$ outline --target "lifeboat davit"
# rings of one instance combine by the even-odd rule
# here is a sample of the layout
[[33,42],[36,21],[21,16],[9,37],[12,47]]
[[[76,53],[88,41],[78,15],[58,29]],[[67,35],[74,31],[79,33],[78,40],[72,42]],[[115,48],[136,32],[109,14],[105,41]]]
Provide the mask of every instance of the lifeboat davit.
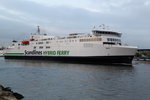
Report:
[[33,35],[30,39],[30,41],[34,41],[35,39],[34,40]]
[[31,38],[30,41],[34,41],[34,38]]
[[29,44],[29,41],[27,40],[25,40],[20,42],[23,44]]

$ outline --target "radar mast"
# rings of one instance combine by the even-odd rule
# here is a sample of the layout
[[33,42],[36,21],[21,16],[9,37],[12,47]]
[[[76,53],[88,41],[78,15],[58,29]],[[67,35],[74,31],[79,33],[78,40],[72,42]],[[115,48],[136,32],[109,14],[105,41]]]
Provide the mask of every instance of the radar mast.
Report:
[[37,26],[38,30],[37,31],[38,34],[40,34],[40,26]]

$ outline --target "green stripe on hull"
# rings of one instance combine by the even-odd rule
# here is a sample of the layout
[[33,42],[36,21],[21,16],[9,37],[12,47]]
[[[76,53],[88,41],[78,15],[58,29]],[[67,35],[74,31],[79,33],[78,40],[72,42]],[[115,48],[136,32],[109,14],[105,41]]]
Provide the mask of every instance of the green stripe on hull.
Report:
[[24,55],[24,53],[6,53],[3,55]]

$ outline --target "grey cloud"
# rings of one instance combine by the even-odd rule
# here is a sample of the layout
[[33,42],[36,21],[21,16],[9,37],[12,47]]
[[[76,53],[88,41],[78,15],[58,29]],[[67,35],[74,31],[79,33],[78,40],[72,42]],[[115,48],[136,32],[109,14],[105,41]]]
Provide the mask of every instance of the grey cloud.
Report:
[[[135,45],[140,44],[137,42],[136,44],[137,38],[141,39],[139,35],[140,34],[142,34],[144,38],[145,37],[150,37],[149,33],[147,34],[150,30],[150,6],[144,2],[146,2],[147,1],[140,0],[134,1],[136,0],[107,0],[109,1],[103,0],[88,0],[91,4],[90,3],[89,7],[93,7],[95,9],[102,10],[102,12],[93,12],[89,10],[82,7],[78,7],[66,6],[63,5],[59,6],[45,6],[40,4],[27,1],[23,0],[10,0],[9,2],[6,0],[1,0],[1,5],[10,10],[18,12],[18,16],[15,15],[15,14],[0,10],[1,15],[3,15],[11,18],[15,21],[11,20],[11,21],[7,20],[3,20],[4,25],[0,23],[2,31],[7,34],[2,37],[8,38],[6,36],[10,34],[8,33],[19,35],[17,31],[21,32],[21,30],[26,32],[27,28],[31,29],[33,33],[34,28],[36,24],[40,25],[44,27],[49,27],[50,31],[47,32],[53,32],[57,34],[61,33],[76,32],[74,31],[81,32],[87,32],[91,30],[94,25],[106,24],[111,26],[121,31],[125,32],[124,36],[128,39],[130,39],[129,43],[133,43]],[[14,31],[4,30],[7,28],[5,27],[10,28],[16,30]],[[148,48],[147,44],[142,48]],[[3,34],[0,34],[1,37],[2,35]],[[133,38],[136,37],[136,39]],[[11,25],[13,26],[8,26]],[[19,26],[19,31],[18,29]]]

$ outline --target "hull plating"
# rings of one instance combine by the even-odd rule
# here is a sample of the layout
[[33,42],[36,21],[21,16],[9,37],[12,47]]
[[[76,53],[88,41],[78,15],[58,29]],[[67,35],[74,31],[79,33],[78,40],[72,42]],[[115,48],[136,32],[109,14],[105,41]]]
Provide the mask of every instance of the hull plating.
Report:
[[87,63],[102,64],[132,64],[132,61],[134,56],[130,55],[132,56],[128,55],[130,56],[92,56],[88,57],[80,56],[82,57],[68,56],[10,56],[6,55],[8,56],[5,55],[5,59],[23,59],[38,60],[47,60],[54,61],[67,62],[82,63]]

